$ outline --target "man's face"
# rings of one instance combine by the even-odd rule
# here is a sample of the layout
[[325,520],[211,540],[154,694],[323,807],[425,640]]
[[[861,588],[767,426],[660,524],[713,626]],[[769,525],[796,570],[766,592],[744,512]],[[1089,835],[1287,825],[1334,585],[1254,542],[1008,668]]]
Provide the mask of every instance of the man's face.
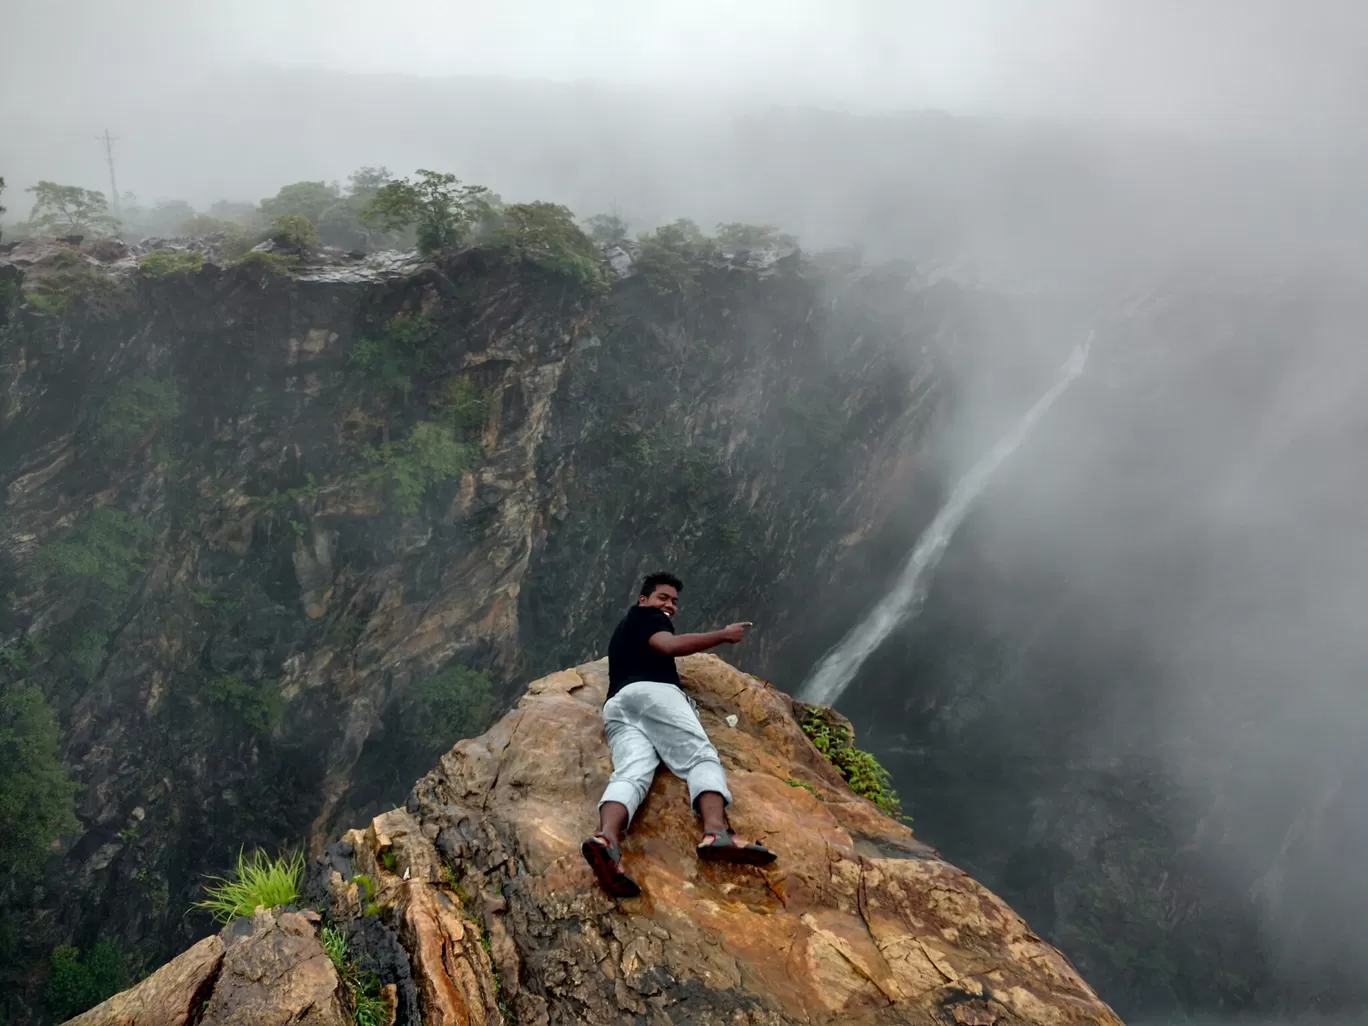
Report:
[[639,596],[638,605],[649,606],[659,609],[669,617],[673,617],[677,610],[677,590],[669,585],[661,584],[656,586],[652,593],[648,596]]

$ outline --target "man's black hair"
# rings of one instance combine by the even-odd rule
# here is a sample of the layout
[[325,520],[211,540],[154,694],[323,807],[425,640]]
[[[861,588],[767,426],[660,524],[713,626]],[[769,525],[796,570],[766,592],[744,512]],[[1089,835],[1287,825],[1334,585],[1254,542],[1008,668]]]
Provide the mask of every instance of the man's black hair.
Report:
[[657,572],[649,575],[644,579],[639,592],[639,596],[649,598],[659,585],[667,585],[673,587],[678,592],[682,590],[683,585],[681,580],[673,574],[666,572]]

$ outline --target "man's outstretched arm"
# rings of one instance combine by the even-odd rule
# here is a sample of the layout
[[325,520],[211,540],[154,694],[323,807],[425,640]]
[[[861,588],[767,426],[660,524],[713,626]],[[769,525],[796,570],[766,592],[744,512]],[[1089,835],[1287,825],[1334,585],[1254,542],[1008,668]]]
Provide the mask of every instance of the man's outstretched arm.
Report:
[[722,644],[736,644],[744,638],[745,630],[753,624],[747,622],[731,624],[717,631],[677,635],[666,631],[658,631],[649,638],[650,647],[670,657],[680,657],[704,651]]

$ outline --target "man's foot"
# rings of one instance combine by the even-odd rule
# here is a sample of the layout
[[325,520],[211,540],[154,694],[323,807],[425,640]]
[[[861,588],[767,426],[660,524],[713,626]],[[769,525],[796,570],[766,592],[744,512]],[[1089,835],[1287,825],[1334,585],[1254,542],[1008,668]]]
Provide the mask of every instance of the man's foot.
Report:
[[729,828],[718,832],[705,833],[703,840],[697,847],[698,857],[702,860],[759,866],[771,864],[778,858],[776,853],[755,842],[743,844],[736,839]]
[[639,896],[641,892],[639,886],[621,870],[621,850],[603,834],[597,834],[582,843],[582,853],[593,871],[596,880],[606,893],[616,898],[627,898]]

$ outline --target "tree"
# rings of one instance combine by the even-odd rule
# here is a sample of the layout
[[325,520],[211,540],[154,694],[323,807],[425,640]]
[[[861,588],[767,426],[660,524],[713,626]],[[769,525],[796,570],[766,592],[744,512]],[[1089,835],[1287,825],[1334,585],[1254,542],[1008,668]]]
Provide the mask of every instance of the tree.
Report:
[[455,249],[468,240],[475,225],[490,215],[492,207],[487,189],[481,186],[461,185],[455,175],[419,169],[416,182],[406,178],[390,182],[379,188],[367,209],[367,217],[387,230],[396,231],[412,226],[416,228],[418,249],[426,254]]
[[629,238],[629,226],[625,220],[615,214],[598,214],[592,216],[585,222],[590,236],[596,241],[603,244],[616,244]]
[[601,291],[609,286],[602,256],[594,241],[577,226],[570,210],[563,206],[545,202],[509,205],[500,213],[498,226],[489,231],[489,243],[513,256],[553,273],[568,277],[592,291]]
[[209,209],[209,215],[220,220],[231,222],[244,226],[255,224],[257,217],[257,208],[249,203],[225,200],[220,200],[213,203]]
[[145,235],[159,237],[180,235],[184,230],[184,226],[196,216],[196,210],[185,200],[159,200],[143,219],[140,227]]
[[327,244],[350,250],[365,250],[380,239],[387,237],[386,233],[373,230],[362,216],[363,205],[359,205],[349,197],[327,209],[318,223],[317,229],[320,239]]
[[103,193],[74,186],[65,186],[49,181],[40,181],[38,185],[26,190],[35,194],[35,204],[29,219],[35,230],[59,235],[78,234],[105,235],[112,234],[119,224],[118,219],[108,213],[106,198]]
[[380,189],[394,180],[392,173],[386,167],[373,167],[367,166],[361,168],[349,175],[349,198],[361,199],[367,201],[375,195]]
[[334,184],[328,184],[321,181],[301,181],[281,188],[275,197],[264,199],[260,205],[262,213],[271,220],[285,214],[296,214],[307,218],[316,225],[328,209],[340,199],[340,189]]
[[[5,186],[5,181],[3,177],[0,177],[0,193],[3,193]],[[6,208],[2,205],[0,205],[0,215],[2,215],[6,212]],[[3,237],[3,232],[0,230],[0,237]]]
[[797,241],[794,236],[778,232],[775,227],[768,225],[754,225],[742,223],[718,224],[717,240],[720,245],[729,249],[753,249],[771,246],[782,247],[797,246]]
[[[76,789],[60,765],[58,725],[39,688],[21,679],[0,680],[0,763],[6,768],[0,775],[0,880],[37,872],[46,859],[53,840],[77,828],[73,800]],[[26,652],[8,646],[0,651],[0,676],[16,677],[26,666]]]
[[641,236],[637,267],[645,281],[660,294],[689,294],[697,284],[700,261],[714,255],[716,251],[716,242],[704,234],[696,223],[687,219],[680,219]]

